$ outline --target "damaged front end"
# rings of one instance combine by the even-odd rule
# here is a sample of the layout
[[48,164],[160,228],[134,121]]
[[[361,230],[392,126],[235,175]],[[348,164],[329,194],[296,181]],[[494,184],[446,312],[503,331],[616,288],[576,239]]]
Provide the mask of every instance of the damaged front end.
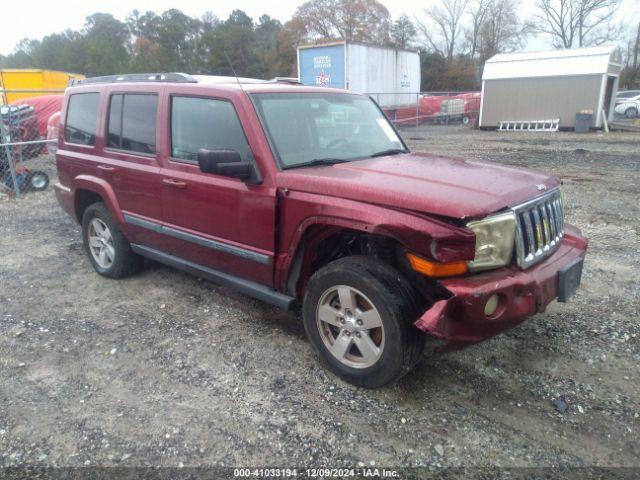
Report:
[[451,350],[482,341],[517,325],[529,317],[544,310],[551,301],[557,298],[561,301],[565,301],[579,284],[582,264],[588,243],[576,228],[566,225],[564,239],[555,252],[543,261],[529,269],[523,270],[515,265],[481,273],[439,280],[439,284],[450,293],[450,297],[436,301],[414,324],[419,329],[444,342],[438,350]]

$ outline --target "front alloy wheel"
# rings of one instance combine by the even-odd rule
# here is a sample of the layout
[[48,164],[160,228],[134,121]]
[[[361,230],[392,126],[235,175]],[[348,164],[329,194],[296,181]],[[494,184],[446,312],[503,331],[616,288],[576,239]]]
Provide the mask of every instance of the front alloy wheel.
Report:
[[393,267],[375,258],[364,256],[348,256],[331,262],[314,273],[307,284],[302,310],[305,329],[312,344],[335,374],[355,385],[370,388],[380,387],[395,381],[404,375],[420,360],[424,347],[425,335],[412,325],[424,308],[415,291],[404,277]]
[[327,289],[320,298],[317,311],[317,325],[324,345],[335,358],[344,364],[354,368],[368,368],[378,361],[384,348],[385,333],[384,328],[380,314],[371,301],[361,291],[349,286],[341,285]]

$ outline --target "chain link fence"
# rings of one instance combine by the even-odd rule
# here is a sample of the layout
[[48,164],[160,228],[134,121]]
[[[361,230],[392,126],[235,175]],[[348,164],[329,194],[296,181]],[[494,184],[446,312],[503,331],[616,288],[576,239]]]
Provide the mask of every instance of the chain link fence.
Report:
[[373,93],[369,94],[378,104],[393,123],[398,127],[415,127],[423,125],[458,126],[463,125],[471,128],[476,126],[479,115],[481,92],[474,92],[447,91],[441,92],[391,93]]
[[56,175],[54,156],[56,145],[63,90],[58,92],[29,90],[0,90],[0,94],[12,93],[14,98],[13,103],[0,105],[0,198],[14,198],[34,192],[46,190]]

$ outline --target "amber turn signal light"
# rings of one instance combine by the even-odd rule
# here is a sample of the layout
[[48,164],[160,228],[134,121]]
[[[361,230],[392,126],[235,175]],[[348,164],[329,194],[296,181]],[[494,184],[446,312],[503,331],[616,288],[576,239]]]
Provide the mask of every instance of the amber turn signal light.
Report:
[[463,261],[446,263],[433,262],[413,254],[407,252],[407,258],[411,266],[415,271],[434,278],[440,278],[453,276],[463,274],[467,272],[467,262]]

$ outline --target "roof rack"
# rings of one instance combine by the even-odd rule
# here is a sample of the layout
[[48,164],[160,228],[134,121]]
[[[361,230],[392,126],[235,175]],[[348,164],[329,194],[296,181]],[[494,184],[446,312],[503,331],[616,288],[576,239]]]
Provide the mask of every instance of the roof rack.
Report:
[[69,80],[68,86],[113,83],[132,82],[154,82],[187,83],[197,83],[197,80],[190,75],[183,73],[178,73],[173,72],[169,73],[145,73],[133,74],[111,75],[87,78],[85,79],[75,79],[73,78]]

